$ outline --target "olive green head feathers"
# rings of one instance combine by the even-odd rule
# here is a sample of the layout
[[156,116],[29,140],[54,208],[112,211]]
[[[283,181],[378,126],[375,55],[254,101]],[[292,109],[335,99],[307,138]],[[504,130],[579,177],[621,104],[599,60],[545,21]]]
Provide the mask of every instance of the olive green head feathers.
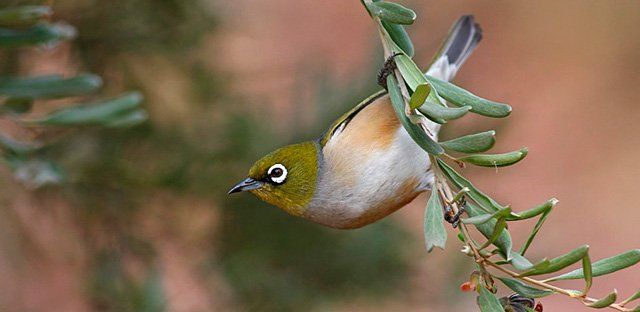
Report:
[[283,147],[272,152],[255,162],[249,171],[248,178],[233,187],[228,193],[249,191],[264,201],[280,208],[291,214],[299,216],[304,213],[304,208],[313,197],[315,190],[318,173],[318,159],[320,151],[319,143],[310,141]]

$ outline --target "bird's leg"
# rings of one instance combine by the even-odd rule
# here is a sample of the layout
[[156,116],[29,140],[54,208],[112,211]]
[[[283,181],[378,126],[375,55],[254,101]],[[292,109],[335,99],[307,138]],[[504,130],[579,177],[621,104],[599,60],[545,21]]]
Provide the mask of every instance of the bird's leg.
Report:
[[452,224],[453,228],[457,228],[459,224],[461,215],[466,211],[466,200],[464,195],[457,201],[450,204],[457,204],[459,210],[455,213],[453,213],[453,210],[450,205],[446,204],[445,205],[445,213],[444,217],[446,221]]
[[393,73],[393,71],[397,68],[396,64],[394,60],[394,57],[401,54],[402,53],[396,53],[391,56],[387,58],[387,59],[384,63],[378,75],[377,80],[378,84],[384,88],[386,91],[387,89],[387,85],[386,81],[387,77],[388,76]]

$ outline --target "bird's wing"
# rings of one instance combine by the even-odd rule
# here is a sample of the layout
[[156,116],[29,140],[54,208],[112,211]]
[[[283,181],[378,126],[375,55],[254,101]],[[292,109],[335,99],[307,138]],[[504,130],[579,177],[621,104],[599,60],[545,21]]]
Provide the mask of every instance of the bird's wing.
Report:
[[321,136],[319,142],[323,148],[329,140],[343,131],[350,121],[365,107],[386,94],[386,90],[380,90],[362,101],[349,111],[336,120],[331,125]]
[[[426,74],[430,75],[442,80],[448,81],[452,80],[459,69],[469,56],[482,38],[482,31],[472,15],[464,15],[453,26],[438,52],[434,57]],[[361,102],[334,122],[322,135],[319,140],[321,147],[324,147],[328,141],[342,132],[353,118],[365,107],[386,94],[386,90],[382,90],[367,98]],[[434,133],[438,130],[439,126],[434,123]]]

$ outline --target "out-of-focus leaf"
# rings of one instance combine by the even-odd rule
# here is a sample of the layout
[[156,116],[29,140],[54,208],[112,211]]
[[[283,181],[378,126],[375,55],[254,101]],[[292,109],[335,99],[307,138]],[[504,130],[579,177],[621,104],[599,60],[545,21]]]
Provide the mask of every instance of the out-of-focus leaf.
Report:
[[444,151],[437,142],[430,138],[419,126],[412,123],[405,114],[405,104],[403,100],[397,83],[395,79],[391,74],[387,78],[387,85],[391,101],[397,116],[401,122],[401,123],[415,142],[426,151],[434,155],[441,155]]
[[6,100],[4,104],[0,108],[0,114],[4,113],[17,114],[22,114],[28,112],[32,107],[33,99],[29,98],[15,98],[13,97]]
[[508,287],[519,294],[531,298],[539,298],[547,296],[552,294],[555,292],[548,290],[544,290],[533,287],[527,284],[515,279],[503,277],[498,277],[499,280]]
[[41,148],[42,148],[42,144],[38,143],[32,143],[22,142],[15,140],[0,133],[0,147],[5,150],[13,152],[13,153],[22,155],[31,153]]
[[479,286],[479,295],[477,301],[479,307],[482,312],[505,312],[499,301],[495,296],[495,295],[488,290],[483,286]]
[[383,21],[381,21],[382,26],[388,33],[391,40],[405,53],[412,58],[414,54],[414,48],[413,44],[404,27],[404,26]]
[[52,11],[50,7],[46,6],[25,5],[11,8],[8,8],[0,10],[0,26],[7,27],[25,27],[34,25],[44,18],[52,15]]
[[[614,256],[597,261],[592,264],[592,273],[593,277],[596,277],[608,274],[627,268],[640,262],[640,249],[634,249]],[[584,274],[582,269],[578,269],[550,279],[548,281],[579,279],[584,278]]]
[[[116,127],[119,123],[127,123],[126,116],[140,106],[142,99],[142,95],[137,92],[132,92],[116,98],[87,105],[78,105],[64,108],[54,112],[41,119],[28,121],[26,123],[31,125],[54,126],[77,126],[100,125],[108,125],[111,123]],[[125,118],[124,122],[121,119]]]
[[143,109],[137,109],[126,113],[122,116],[117,117],[114,119],[104,123],[104,127],[117,128],[122,128],[134,126],[144,122],[148,119],[148,113]]
[[0,28],[0,47],[16,47],[29,45],[50,44],[73,38],[76,33],[75,28],[69,25],[60,23],[53,24],[41,23],[29,28],[23,29],[14,29]]
[[471,111],[484,116],[499,118],[508,116],[511,112],[512,108],[506,104],[490,101],[479,97],[455,85],[428,75],[425,76],[432,87],[437,90],[438,94],[451,103],[457,106],[470,106],[472,107]]
[[400,54],[396,55],[394,59],[398,69],[407,83],[411,89],[415,91],[419,85],[428,84],[427,80],[422,72],[408,55]]
[[471,155],[459,158],[459,160],[465,162],[480,166],[489,167],[500,167],[512,165],[516,163],[525,158],[528,153],[527,148],[523,148],[518,151],[511,152],[499,154],[483,154]]
[[11,169],[12,169],[16,179],[26,186],[35,189],[47,185],[60,183],[64,178],[63,174],[59,167],[50,161],[41,159],[36,159],[26,160],[14,157],[5,157]]
[[21,98],[57,98],[88,94],[98,89],[102,84],[102,80],[99,76],[88,74],[84,74],[69,78],[64,78],[59,75],[52,75],[36,77],[7,79],[0,79],[0,95]]
[[409,103],[411,109],[415,109],[423,105],[429,94],[431,89],[429,85],[427,84],[420,84],[422,85],[418,85],[416,89],[411,96]]
[[441,142],[440,141],[440,145],[445,149],[464,153],[474,153],[483,152],[488,150],[492,148],[495,143],[495,131],[491,130],[489,131],[483,132],[464,136],[447,141]]
[[428,252],[431,252],[434,247],[438,247],[444,249],[446,244],[447,236],[446,230],[443,223],[444,217],[442,204],[437,192],[438,191],[432,191],[429,199],[425,213],[424,226],[424,231],[426,247]]
[[535,268],[532,270],[523,273],[521,276],[531,276],[551,273],[556,272],[565,268],[581,260],[585,256],[589,249],[589,245],[583,245],[565,254],[549,260],[549,265],[545,268]]
[[466,187],[470,190],[467,194],[477,203],[479,204],[481,208],[487,212],[491,212],[492,213],[505,208],[505,207],[499,204],[494,200],[479,190],[470,182],[463,177],[450,167],[442,160],[438,159],[438,163],[443,172],[451,182],[455,184],[459,189]]
[[536,207],[517,213],[513,213],[509,216],[507,218],[508,221],[523,220],[531,218],[551,210],[558,202],[557,198],[553,198]]
[[606,296],[592,303],[587,304],[585,305],[589,307],[598,309],[605,308],[614,303],[617,299],[617,290],[613,289],[615,290]]
[[[511,255],[512,241],[509,233],[505,230],[506,231],[502,231],[500,235],[493,243],[503,254],[506,260],[511,260]],[[492,219],[482,224],[475,225],[478,230],[487,238],[489,238],[493,235],[497,220]],[[468,202],[466,211],[469,216],[473,217],[484,213],[479,207],[472,203]]]
[[413,24],[417,16],[414,11],[403,6],[399,4],[391,2],[379,1],[381,2],[374,2],[366,5],[368,9],[373,15],[378,16],[382,20],[390,23],[397,24],[408,25]]

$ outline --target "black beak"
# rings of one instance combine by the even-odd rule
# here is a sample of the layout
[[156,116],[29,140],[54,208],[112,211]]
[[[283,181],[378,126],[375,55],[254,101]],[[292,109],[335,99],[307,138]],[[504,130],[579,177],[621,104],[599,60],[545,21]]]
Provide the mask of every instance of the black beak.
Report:
[[228,194],[230,194],[245,191],[253,190],[261,187],[263,183],[259,181],[257,181],[251,178],[247,178],[239,183],[229,190]]

